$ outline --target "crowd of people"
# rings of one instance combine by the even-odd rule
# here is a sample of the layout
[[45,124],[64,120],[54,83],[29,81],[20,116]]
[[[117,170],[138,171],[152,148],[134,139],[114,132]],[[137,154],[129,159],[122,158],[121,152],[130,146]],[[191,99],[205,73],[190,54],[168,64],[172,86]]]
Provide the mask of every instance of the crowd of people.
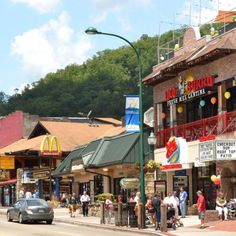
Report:
[[28,189],[27,188],[26,192],[23,186],[19,191],[18,197],[19,199],[24,198],[28,199],[33,198],[39,198],[39,192],[36,188],[33,193]]
[[[161,206],[164,205],[167,207],[167,218],[170,213],[175,219],[184,218],[186,217],[187,212],[186,210],[188,198],[188,194],[184,187],[180,187],[179,191],[169,192],[166,197],[162,198],[160,194],[156,193],[151,196],[147,196],[145,207],[146,212],[151,224],[155,225],[155,229],[160,228],[161,218]],[[90,197],[85,190],[80,197],[77,197],[75,193],[70,194],[64,193],[61,194],[60,199],[61,207],[66,207],[69,209],[69,213],[70,217],[75,217],[76,211],[78,209],[78,205],[81,204],[82,208],[82,212],[84,217],[88,217],[88,212],[90,200]],[[229,214],[229,205],[223,192],[219,190],[217,195],[216,202],[216,209],[218,212],[220,220],[228,220]],[[198,215],[200,222],[200,228],[205,228],[205,223],[206,201],[202,191],[198,190],[197,193],[198,198],[195,205],[198,211]],[[25,198],[27,199],[32,198],[39,198],[39,192],[36,188],[33,193],[27,189],[21,188],[18,194],[18,199]],[[129,199],[129,203],[134,203],[134,214],[138,217],[139,202],[141,204],[141,196],[140,192],[135,192],[137,193],[132,193]],[[105,201],[105,208],[107,212],[110,220],[113,208],[113,201],[109,195]],[[122,202],[122,198],[118,198],[118,202]]]
[[147,197],[146,205],[145,205],[147,212],[149,218],[152,224],[155,225],[155,226],[156,231],[159,227],[160,229],[161,215],[161,205],[165,205],[167,208],[167,218],[171,213],[171,217],[175,219],[179,219],[179,214],[181,214],[181,217],[184,218],[186,217],[186,206],[188,195],[186,191],[185,191],[183,187],[181,187],[177,197],[177,192],[175,191],[172,193],[169,192],[165,198],[161,200],[161,195],[157,193],[152,196]]

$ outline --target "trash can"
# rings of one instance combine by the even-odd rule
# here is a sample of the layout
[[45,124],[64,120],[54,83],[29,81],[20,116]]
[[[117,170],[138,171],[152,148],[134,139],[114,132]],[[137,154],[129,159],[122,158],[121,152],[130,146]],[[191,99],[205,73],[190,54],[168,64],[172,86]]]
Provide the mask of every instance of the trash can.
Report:
[[129,202],[128,204],[127,202],[128,214],[128,226],[131,227],[138,227],[137,215],[136,217],[134,209],[135,208],[136,202]]

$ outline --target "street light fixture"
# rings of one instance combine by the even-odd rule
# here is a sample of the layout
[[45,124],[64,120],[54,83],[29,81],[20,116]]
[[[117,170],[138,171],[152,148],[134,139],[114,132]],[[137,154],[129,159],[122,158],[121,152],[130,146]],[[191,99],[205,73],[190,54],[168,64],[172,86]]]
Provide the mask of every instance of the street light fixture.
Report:
[[142,75],[141,77],[142,72],[141,63],[140,52],[131,42],[119,35],[110,33],[101,32],[96,29],[97,28],[91,27],[86,30],[85,31],[86,34],[92,35],[99,34],[111,36],[116,37],[121,39],[130,45],[133,49],[137,57],[138,67],[139,90],[139,117],[140,141],[140,149],[139,158],[140,166],[143,168],[140,168],[140,177],[141,185],[140,190],[141,196],[141,200],[144,206],[145,202],[145,188],[144,171],[143,167],[144,163],[144,151],[143,132],[143,113],[142,84]]
[[149,136],[148,139],[148,143],[151,147],[151,145],[154,146],[155,145],[157,140],[155,135],[154,135],[153,131],[152,131]]
[[153,131],[152,131],[149,136],[147,140],[148,140],[148,143],[150,147],[151,157],[152,160],[154,160],[154,148],[156,144],[156,142],[157,140],[155,135]]

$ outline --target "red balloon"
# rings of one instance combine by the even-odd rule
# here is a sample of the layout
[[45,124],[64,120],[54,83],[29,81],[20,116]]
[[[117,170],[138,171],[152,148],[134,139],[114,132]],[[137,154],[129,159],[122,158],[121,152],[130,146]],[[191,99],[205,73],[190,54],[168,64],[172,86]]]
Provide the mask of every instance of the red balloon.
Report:
[[215,185],[220,185],[221,184],[221,180],[220,179],[216,179],[214,182]]

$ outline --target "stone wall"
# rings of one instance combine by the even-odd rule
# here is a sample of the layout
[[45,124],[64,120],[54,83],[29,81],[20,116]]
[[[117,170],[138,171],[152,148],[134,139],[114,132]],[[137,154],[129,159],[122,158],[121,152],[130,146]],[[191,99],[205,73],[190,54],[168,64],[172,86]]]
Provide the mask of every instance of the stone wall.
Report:
[[155,172],[151,173],[152,172],[148,172],[146,173],[145,174],[145,193],[148,195],[153,195],[155,190],[154,187],[155,176]]

